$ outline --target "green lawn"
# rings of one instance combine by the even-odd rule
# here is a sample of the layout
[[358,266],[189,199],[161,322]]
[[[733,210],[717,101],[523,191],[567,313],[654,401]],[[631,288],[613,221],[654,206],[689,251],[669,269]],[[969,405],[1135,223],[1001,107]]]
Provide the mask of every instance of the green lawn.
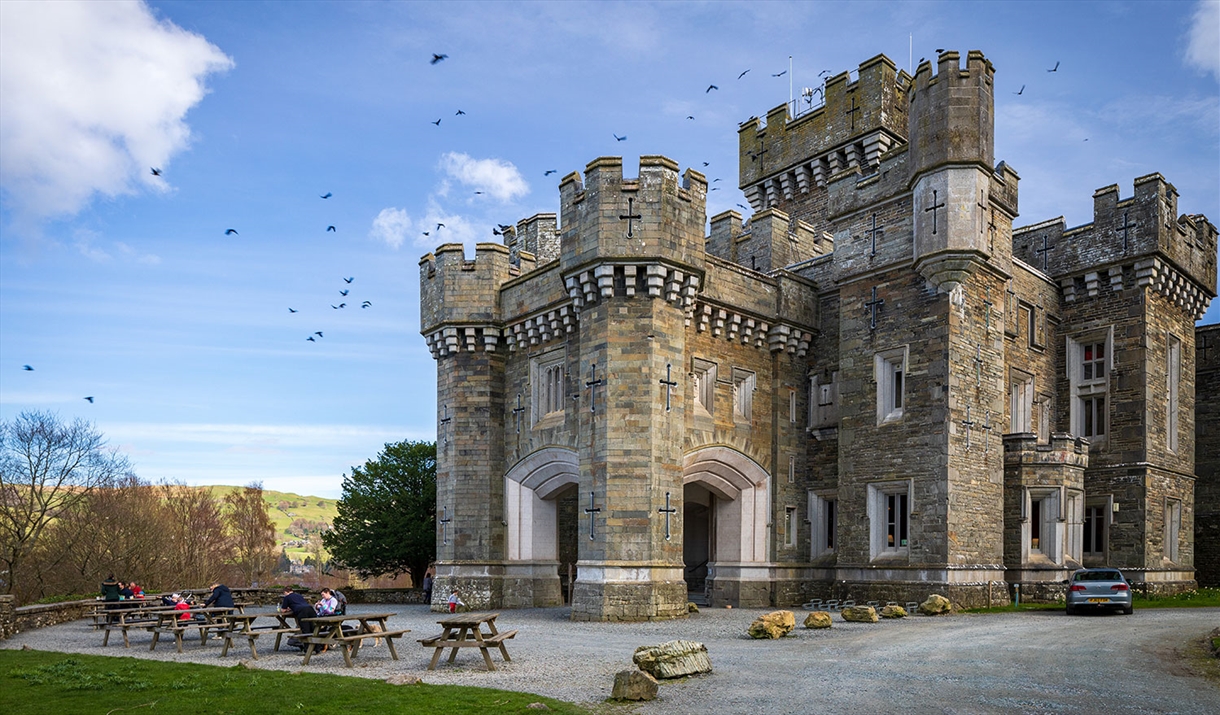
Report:
[[530,694],[480,688],[425,684],[400,686],[359,677],[247,669],[242,666],[225,667],[37,651],[0,650],[0,711],[12,715],[52,713],[56,715],[161,712],[175,715],[208,714],[314,713],[332,715],[339,713],[436,713],[445,715],[547,712],[527,706],[542,701],[554,713],[588,713],[578,706]]

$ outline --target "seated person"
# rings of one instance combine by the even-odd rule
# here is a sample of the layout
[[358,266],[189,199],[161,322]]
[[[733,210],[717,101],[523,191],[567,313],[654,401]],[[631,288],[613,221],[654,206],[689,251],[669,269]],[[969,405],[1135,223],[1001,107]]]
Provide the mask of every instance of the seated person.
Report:
[[132,593],[132,598],[139,599],[143,599],[144,595],[142,587],[133,582],[128,584],[128,588]]
[[178,618],[179,622],[188,621],[192,619],[192,615],[188,612],[190,607],[189,603],[178,593],[174,593],[171,597],[174,609],[183,612]]
[[229,587],[218,582],[211,585],[212,591],[204,603],[204,607],[216,607],[233,609],[235,606]]
[[103,600],[108,602],[115,601],[119,601],[121,596],[121,587],[118,581],[114,577],[112,573],[101,585],[101,592]]
[[321,598],[315,606],[315,610],[318,616],[327,616],[334,615],[338,607],[338,601],[334,598],[332,590],[324,587],[321,591]]
[[129,584],[120,581],[118,582],[120,589],[120,600],[129,600],[134,597],[134,593]]
[[304,597],[297,593],[290,586],[284,588],[279,610],[283,613],[292,616],[301,632],[307,635],[312,632],[312,624],[302,619],[313,618],[316,614],[313,608]]

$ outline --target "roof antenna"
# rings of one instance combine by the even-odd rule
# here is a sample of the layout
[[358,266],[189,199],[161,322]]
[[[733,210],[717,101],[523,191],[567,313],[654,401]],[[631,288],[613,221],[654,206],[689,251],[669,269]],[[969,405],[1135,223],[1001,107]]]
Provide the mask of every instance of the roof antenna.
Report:
[[792,67],[792,57],[790,54],[789,59],[789,66],[788,75],[790,80],[789,95],[789,105],[791,108],[791,112],[794,117],[796,114],[796,107],[794,103],[793,92]]

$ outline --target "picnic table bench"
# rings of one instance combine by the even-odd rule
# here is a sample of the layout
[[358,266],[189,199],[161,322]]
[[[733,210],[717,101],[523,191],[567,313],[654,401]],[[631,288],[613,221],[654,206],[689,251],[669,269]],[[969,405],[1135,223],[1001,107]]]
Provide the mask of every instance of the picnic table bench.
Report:
[[107,646],[111,633],[115,631],[121,631],[125,648],[130,648],[129,631],[133,629],[142,630],[150,630],[158,624],[157,614],[168,609],[162,608],[128,609],[110,613],[106,619],[95,623],[95,629],[100,629],[104,631],[103,647]]
[[[297,637],[306,644],[303,666],[308,664],[314,652],[323,652],[332,647],[341,648],[347,668],[353,667],[352,658],[358,655],[363,640],[384,638],[393,659],[398,660],[394,640],[409,632],[410,629],[391,631],[386,628],[386,620],[397,613],[374,613],[372,614],[352,614],[325,616],[301,619],[313,625],[314,632]],[[344,632],[342,627],[344,622],[355,621],[359,623],[351,632]]]
[[222,630],[228,627],[228,622],[223,618],[233,611],[228,608],[189,608],[191,609],[156,610],[157,623],[150,628],[154,636],[149,650],[154,650],[162,634],[174,636],[178,652],[183,653],[183,635],[190,630],[198,630],[200,634],[200,645],[205,645],[211,630]]
[[88,608],[85,615],[92,620],[92,629],[97,630],[109,622],[116,620],[118,615],[123,613],[140,612],[166,607],[157,599],[130,599],[118,601],[104,601]]
[[[436,648],[427,670],[434,670],[445,648],[452,648],[448,663],[455,663],[459,648],[479,647],[488,671],[496,670],[489,653],[490,648],[498,648],[505,662],[512,662],[504,642],[516,636],[517,630],[499,632],[494,624],[500,613],[481,614],[471,613],[456,615],[437,622],[445,628],[442,633],[418,640],[425,648],[432,647]],[[484,624],[488,628],[487,633],[482,632]]]
[[[224,642],[220,656],[226,656],[235,639],[243,637],[247,640],[253,660],[257,660],[256,640],[262,635],[275,636],[274,650],[278,652],[284,635],[299,635],[301,630],[288,623],[289,615],[277,611],[265,613],[250,613],[230,614],[225,617],[228,622],[228,628],[217,634],[223,637]],[[270,617],[277,619],[277,624],[266,626],[253,626],[255,619]]]

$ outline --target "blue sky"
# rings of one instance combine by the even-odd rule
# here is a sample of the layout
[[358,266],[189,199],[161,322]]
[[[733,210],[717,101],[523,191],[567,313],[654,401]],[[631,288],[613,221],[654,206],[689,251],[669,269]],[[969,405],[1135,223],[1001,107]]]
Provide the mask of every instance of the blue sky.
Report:
[[[795,91],[884,52],[903,68],[942,49],[981,49],[996,66],[996,154],[1021,174],[1021,225],[1063,215],[1070,226],[1090,222],[1093,190],[1116,182],[1128,197],[1135,177],[1159,170],[1179,189],[1181,210],[1220,220],[1220,16],[1217,2],[591,3],[30,3],[0,2],[0,419],[34,408],[91,420],[132,459],[141,477],[201,484],[263,482],[267,488],[338,496],[342,475],[393,440],[435,438],[435,366],[418,331],[418,257],[445,241],[493,241],[492,226],[558,208],[557,180],[601,155],[623,155],[629,174],[640,154],[664,154],[722,180],[709,198],[709,216],[745,201],[736,187],[737,123],[788,101],[790,54]],[[1219,303],[1204,322],[1220,320]]]

